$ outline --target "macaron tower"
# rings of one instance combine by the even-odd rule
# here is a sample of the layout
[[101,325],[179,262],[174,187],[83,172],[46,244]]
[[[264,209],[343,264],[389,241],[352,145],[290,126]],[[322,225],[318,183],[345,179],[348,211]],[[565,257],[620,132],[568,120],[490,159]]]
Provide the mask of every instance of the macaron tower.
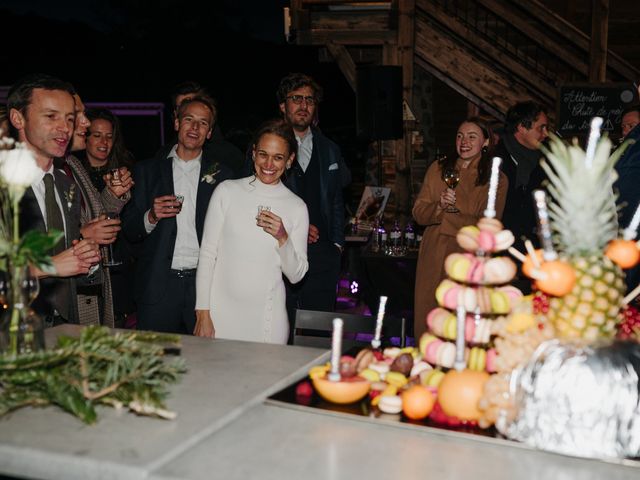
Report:
[[504,229],[502,223],[495,218],[495,192],[497,188],[499,159],[494,159],[489,192],[489,200],[485,215],[477,224],[461,228],[457,235],[457,242],[466,253],[452,253],[445,259],[445,270],[448,276],[436,289],[436,297],[439,307],[429,312],[426,319],[428,331],[420,340],[420,349],[424,359],[433,366],[448,369],[453,367],[456,349],[454,343],[457,337],[457,325],[456,310],[461,306],[467,312],[464,331],[466,367],[471,370],[494,372],[496,354],[491,345],[491,333],[494,320],[509,313],[523,295],[518,289],[508,284],[515,276],[517,268],[511,258],[500,253],[507,250],[515,241],[511,231]]

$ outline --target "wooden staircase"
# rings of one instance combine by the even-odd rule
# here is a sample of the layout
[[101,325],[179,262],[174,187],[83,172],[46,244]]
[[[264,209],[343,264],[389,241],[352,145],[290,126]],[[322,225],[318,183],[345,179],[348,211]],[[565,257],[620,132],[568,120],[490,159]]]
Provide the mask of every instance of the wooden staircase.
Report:
[[[387,1],[341,0],[291,0],[293,39],[297,44],[326,46],[335,59],[352,66],[343,69],[351,83],[355,77],[353,70],[359,60],[368,63],[392,64],[383,50],[395,45],[402,51],[401,39],[406,33],[407,24],[402,25],[402,12],[409,12],[413,39],[413,64],[427,71],[444,82],[469,100],[497,118],[502,118],[510,105],[520,100],[534,98],[554,112],[559,85],[571,82],[587,82],[589,77],[589,59],[590,39],[583,32],[536,0],[391,0]],[[640,71],[609,50],[607,54],[606,80],[613,82],[638,80]]]
[[[535,0],[521,0],[514,2],[507,0],[416,0],[415,35],[415,62],[471,101],[496,117],[501,119],[511,103],[532,98],[547,106],[550,112],[554,113],[558,89],[562,84],[588,81],[590,40],[585,34]],[[609,50],[606,75],[610,82],[634,80],[640,77],[640,72]]]
[[[587,82],[593,69],[589,59],[594,57],[589,36],[536,0],[292,0],[289,11],[291,22],[290,43],[320,47],[320,58],[336,62],[355,92],[356,88],[356,67],[363,64],[400,65],[403,70],[403,99],[413,108],[414,69],[424,70],[447,85],[483,111],[501,120],[510,106],[523,99],[534,99],[546,106],[553,121],[560,86],[567,83]],[[385,185],[394,188],[390,204],[398,215],[409,215],[415,191],[419,186],[428,162],[427,156],[415,161],[411,140],[420,129],[414,121],[405,121],[404,138],[391,143],[390,154],[383,159]],[[640,72],[611,51],[600,52],[600,58],[606,57],[606,81],[611,82],[640,80]],[[438,118],[432,121],[437,126]]]

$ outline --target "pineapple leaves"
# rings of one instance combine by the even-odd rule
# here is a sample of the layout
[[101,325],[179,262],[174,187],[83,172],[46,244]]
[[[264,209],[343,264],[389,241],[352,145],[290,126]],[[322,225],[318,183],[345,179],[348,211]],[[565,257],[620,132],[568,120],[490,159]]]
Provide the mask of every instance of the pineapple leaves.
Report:
[[611,142],[605,135],[597,145],[591,168],[586,167],[585,153],[578,145],[576,140],[571,146],[556,137],[552,137],[549,148],[541,147],[546,159],[540,163],[548,178],[547,189],[550,195],[549,208],[555,242],[559,249],[570,256],[590,252],[601,252],[604,247],[617,233],[617,212],[613,184],[617,177],[613,167],[619,156],[618,152],[610,156]]

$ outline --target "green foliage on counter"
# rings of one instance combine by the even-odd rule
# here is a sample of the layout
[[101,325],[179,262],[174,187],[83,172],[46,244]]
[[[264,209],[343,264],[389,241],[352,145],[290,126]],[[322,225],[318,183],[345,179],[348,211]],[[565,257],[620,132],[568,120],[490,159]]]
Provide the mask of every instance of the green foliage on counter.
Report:
[[56,348],[29,354],[12,355],[8,354],[0,355],[0,416],[19,408],[27,406],[44,406],[53,404],[78,417],[87,424],[95,423],[97,419],[96,406],[101,404],[119,408],[125,407],[138,414],[171,419],[175,418],[175,413],[167,410],[164,403],[168,393],[167,386],[177,381],[186,370],[183,359],[177,358],[165,360],[165,350],[161,344],[177,344],[180,336],[142,332],[112,333],[104,327],[92,326],[83,329],[79,338],[59,337]]

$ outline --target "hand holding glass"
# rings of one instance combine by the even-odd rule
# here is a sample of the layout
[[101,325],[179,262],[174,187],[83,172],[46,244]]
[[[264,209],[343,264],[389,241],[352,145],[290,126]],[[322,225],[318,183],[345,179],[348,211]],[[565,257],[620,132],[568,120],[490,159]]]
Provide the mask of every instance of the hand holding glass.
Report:
[[256,224],[260,227],[264,227],[261,223],[261,215],[263,211],[266,212],[270,212],[272,207],[263,205],[258,205],[258,212],[256,218],[257,222]]
[[[113,242],[103,248],[103,266],[108,267],[112,267],[121,265],[122,261],[116,259],[114,249],[114,242]],[[119,212],[106,212],[106,219],[119,219]]]
[[110,182],[111,186],[121,186],[122,184],[121,178],[120,176],[120,172],[119,168],[115,168],[110,170],[111,178]]
[[181,211],[183,202],[184,202],[184,195],[176,194],[175,197],[176,197],[175,199],[180,205],[176,207],[172,207],[177,209],[180,211]]
[[[443,171],[442,178],[443,180],[450,189],[455,189],[459,182],[460,178],[460,174],[458,170],[454,169],[446,169]],[[454,206],[450,205],[443,211],[451,213],[457,213],[461,211]]]

